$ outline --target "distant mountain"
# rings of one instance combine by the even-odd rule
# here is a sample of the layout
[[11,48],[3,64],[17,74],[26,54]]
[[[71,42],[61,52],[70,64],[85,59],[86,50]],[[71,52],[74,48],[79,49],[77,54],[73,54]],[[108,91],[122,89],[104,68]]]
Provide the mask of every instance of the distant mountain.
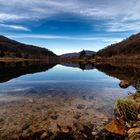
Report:
[[[80,53],[82,52],[73,52],[75,53],[70,53],[64,54],[59,57],[63,58],[79,58],[80,57]],[[85,51],[85,55],[88,57],[90,57],[96,54],[96,52],[88,50],[83,50]]]
[[47,49],[45,48],[41,48],[36,46],[24,44],[10,39],[6,37],[2,36],[0,36],[0,58],[8,57],[15,58],[15,57],[22,58],[31,59],[29,58],[41,59],[49,57],[56,57],[56,54],[55,54]]
[[96,53],[96,57],[105,57],[110,58],[116,56],[122,56],[126,57],[130,58],[128,57],[134,57],[135,55],[135,58],[138,57],[140,58],[140,33],[138,33],[138,34],[130,36],[130,37],[125,40],[124,40],[119,43],[113,44],[101,50],[100,50]]

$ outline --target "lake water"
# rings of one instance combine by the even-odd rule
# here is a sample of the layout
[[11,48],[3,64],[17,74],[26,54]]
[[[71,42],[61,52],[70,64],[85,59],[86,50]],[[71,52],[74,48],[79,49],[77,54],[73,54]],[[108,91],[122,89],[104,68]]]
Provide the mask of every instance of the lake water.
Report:
[[[69,67],[58,64],[59,65],[56,65],[52,68],[46,71],[34,73],[35,74],[27,74],[11,79],[8,81],[0,84],[0,92],[1,100],[0,98],[1,102],[3,98],[7,96],[11,96],[10,101],[16,97],[41,96],[49,94],[62,94],[67,96],[68,97],[80,98],[84,98],[88,100],[96,100],[100,102],[100,104],[103,104],[102,108],[99,109],[104,110],[106,106],[107,108],[105,109],[109,109],[118,97],[119,98],[125,96],[130,92],[132,92],[134,88],[130,87],[125,89],[120,88],[119,83],[121,82],[117,78],[109,76],[102,72],[94,68],[92,70],[92,68],[88,70],[83,70],[79,68]],[[9,98],[7,98],[8,102]]]
[[[21,128],[25,122],[30,124],[30,129],[41,128],[54,132],[54,133],[58,131],[58,126],[65,130],[69,127],[73,128],[76,124],[79,129],[81,129],[85,126],[91,126],[92,132],[98,132],[103,129],[104,125],[113,117],[114,109],[114,104],[117,99],[124,97],[128,95],[128,93],[133,93],[135,90],[134,86],[135,82],[129,70],[129,74],[124,71],[119,72],[116,67],[106,66],[96,66],[90,65],[82,66],[83,70],[79,68],[79,65],[75,64],[43,64],[45,65],[39,64],[7,64],[1,63],[0,74],[0,121],[0,135],[2,139],[8,134],[16,138],[16,134],[21,135]],[[120,88],[119,84],[121,80],[126,80],[127,78],[131,79],[129,87],[125,88]],[[77,132],[82,130],[74,130]],[[16,132],[15,136],[13,134]]]

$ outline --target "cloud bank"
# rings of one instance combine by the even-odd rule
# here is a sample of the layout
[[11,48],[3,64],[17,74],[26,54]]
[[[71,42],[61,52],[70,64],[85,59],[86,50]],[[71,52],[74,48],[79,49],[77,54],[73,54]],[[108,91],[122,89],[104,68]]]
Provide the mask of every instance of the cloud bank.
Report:
[[20,1],[18,0],[0,0],[0,22],[15,21],[35,21],[43,19],[51,18],[55,15],[65,13],[69,13],[77,15],[90,20],[94,25],[94,19],[104,20],[106,24],[104,24],[104,27],[106,31],[116,32],[125,31],[136,31],[140,28],[139,23],[140,25],[140,1],[138,0],[120,0],[116,1],[108,0],[100,1],[102,0],[66,0],[62,2],[62,0],[29,0]]

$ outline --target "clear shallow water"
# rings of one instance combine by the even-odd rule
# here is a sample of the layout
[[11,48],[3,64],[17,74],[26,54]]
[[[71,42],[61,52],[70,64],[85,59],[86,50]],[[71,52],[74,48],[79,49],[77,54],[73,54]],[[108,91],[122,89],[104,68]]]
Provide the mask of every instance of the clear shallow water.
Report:
[[9,80],[11,81],[5,82],[0,84],[0,94],[2,97],[6,95],[7,96],[30,96],[34,95],[35,96],[41,96],[49,94],[64,94],[68,96],[66,97],[70,97],[72,96],[78,98],[85,98],[89,99],[98,100],[106,105],[107,104],[108,106],[113,104],[112,103],[118,98],[125,96],[130,92],[134,91],[134,87],[130,87],[126,89],[121,89],[119,86],[120,79],[115,78],[107,75],[102,72],[98,71],[97,69],[85,70],[84,71],[78,68],[66,67],[67,66],[57,65],[50,70],[32,74],[28,74]]

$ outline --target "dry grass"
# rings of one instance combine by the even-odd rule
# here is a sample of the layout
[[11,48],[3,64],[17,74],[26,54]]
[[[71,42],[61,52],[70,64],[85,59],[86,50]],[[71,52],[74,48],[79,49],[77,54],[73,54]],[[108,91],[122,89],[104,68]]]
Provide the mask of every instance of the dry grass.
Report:
[[121,99],[117,100],[117,101],[115,105],[115,108],[122,118],[126,119],[127,120],[136,120],[137,119],[137,115],[139,114],[137,110],[132,107],[132,105],[136,102],[134,100],[130,99]]

